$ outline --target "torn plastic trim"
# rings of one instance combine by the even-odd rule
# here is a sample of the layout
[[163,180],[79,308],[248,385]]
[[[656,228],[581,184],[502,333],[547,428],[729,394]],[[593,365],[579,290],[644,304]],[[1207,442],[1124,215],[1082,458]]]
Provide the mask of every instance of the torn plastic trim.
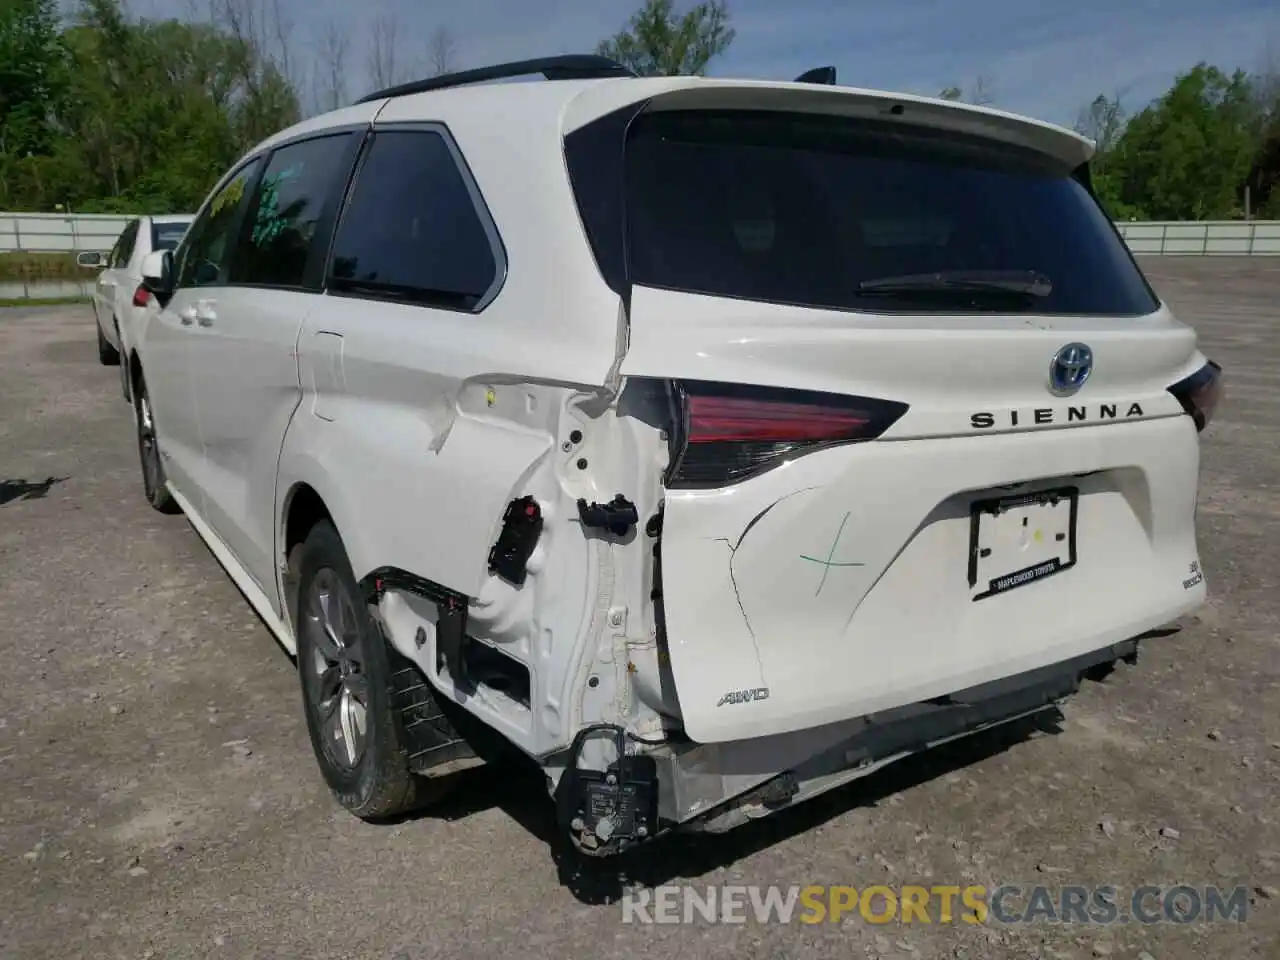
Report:
[[463,647],[466,640],[467,613],[469,601],[467,596],[397,567],[385,566],[374,570],[361,579],[359,586],[367,604],[378,606],[387,589],[398,589],[417,595],[434,603],[437,609],[436,646],[455,682],[462,682],[464,675]]
[[527,578],[527,565],[540,539],[544,523],[542,508],[535,497],[528,495],[510,501],[504,513],[501,531],[490,551],[487,570],[516,586],[522,586]]
[[605,503],[589,502],[582,497],[577,500],[578,515],[583,528],[604,529],[617,536],[624,536],[640,522],[636,506],[622,494],[618,492],[613,499]]

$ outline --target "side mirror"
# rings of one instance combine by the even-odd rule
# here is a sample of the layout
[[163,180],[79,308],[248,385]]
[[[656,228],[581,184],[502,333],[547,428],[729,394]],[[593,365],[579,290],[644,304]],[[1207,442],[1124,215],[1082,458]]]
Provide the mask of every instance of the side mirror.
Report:
[[101,252],[97,251],[85,251],[77,254],[76,261],[79,266],[87,268],[99,268],[105,266],[105,260]]
[[141,265],[142,285],[159,299],[167,298],[172,291],[172,255],[170,250],[161,250],[149,253],[143,260]]

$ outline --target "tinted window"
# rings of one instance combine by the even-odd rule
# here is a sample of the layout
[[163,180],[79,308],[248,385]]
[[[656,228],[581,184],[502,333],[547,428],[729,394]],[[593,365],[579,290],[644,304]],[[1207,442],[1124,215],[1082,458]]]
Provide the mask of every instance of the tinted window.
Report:
[[498,267],[488,234],[449,145],[439,133],[422,131],[387,131],[376,134],[361,168],[335,238],[330,284],[336,290],[387,296],[464,309],[473,309],[493,285]]
[[[630,279],[637,283],[739,298],[846,309],[932,311],[992,310],[1092,314],[1145,314],[1158,306],[1109,221],[1071,171],[1041,156],[983,140],[866,121],[781,113],[711,113],[706,111],[644,115],[633,125],[625,156]],[[859,289],[859,283],[943,271],[980,271],[989,277],[1034,270],[1053,285],[1048,295],[949,289],[928,291]]]
[[161,222],[153,221],[151,232],[151,246],[153,251],[160,250],[172,250],[176,248],[183,237],[188,226],[186,222]]
[[354,134],[343,134],[309,140],[286,146],[274,152],[265,170],[242,231],[229,274],[230,283],[299,286],[303,283],[309,256],[324,213],[344,181],[348,165],[348,149]]
[[184,238],[184,248],[179,254],[178,286],[207,286],[222,282],[230,252],[232,236],[240,220],[239,214],[247,202],[246,192],[260,164],[260,160],[255,159],[245,166],[214,197],[192,225]]
[[127,265],[132,255],[136,242],[139,225],[139,221],[133,219],[123,230],[113,250],[109,266],[113,268],[123,267]]

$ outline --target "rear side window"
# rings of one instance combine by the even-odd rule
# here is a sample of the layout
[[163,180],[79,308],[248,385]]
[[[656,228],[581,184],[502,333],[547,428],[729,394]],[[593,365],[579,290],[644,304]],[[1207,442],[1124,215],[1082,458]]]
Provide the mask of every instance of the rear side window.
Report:
[[120,235],[108,265],[113,268],[121,268],[127,266],[131,259],[135,248],[139,226],[139,220],[131,220]]
[[175,250],[186,231],[188,224],[184,222],[159,222],[153,221],[151,229],[151,247],[152,251],[165,250]]
[[464,310],[480,308],[499,278],[499,258],[477,198],[443,134],[429,130],[389,130],[376,133],[360,168],[335,236],[329,282],[334,291]]
[[314,243],[317,239],[328,242],[323,225],[325,216],[337,199],[350,165],[354,132],[311,139],[284,146],[274,151],[264,171],[242,229],[230,267],[229,282],[234,284],[303,287]]
[[[1054,314],[1143,315],[1159,305],[1108,219],[1070,170],[1039,155],[976,138],[861,120],[775,112],[671,111],[641,115],[632,126],[625,152],[628,270],[633,283],[720,296],[837,309],[926,312],[1017,311]],[[1027,275],[1040,278],[1028,287],[1009,283]]]

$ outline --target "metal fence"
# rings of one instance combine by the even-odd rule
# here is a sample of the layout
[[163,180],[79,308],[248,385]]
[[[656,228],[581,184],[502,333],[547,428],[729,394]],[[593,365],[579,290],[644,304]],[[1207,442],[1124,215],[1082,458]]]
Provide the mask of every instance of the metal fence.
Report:
[[1124,221],[1116,224],[1132,252],[1139,255],[1244,256],[1280,256],[1280,221],[1198,221],[1194,222]]
[[[1212,255],[1235,256],[1280,255],[1280,221],[1200,221],[1196,222],[1122,221],[1116,225],[1135,254],[1170,255]],[[0,252],[60,252],[109,250],[131,217],[125,215],[61,214],[26,214],[0,213]]]
[[127,215],[0,213],[0,252],[56,252],[109,251],[131,217]]
[[[1116,225],[1132,251],[1139,255],[1178,256],[1280,256],[1280,221],[1203,221],[1197,222],[1121,221]],[[18,252],[53,252],[108,251],[131,218],[127,215],[0,213],[0,254]],[[87,279],[83,281],[62,281],[0,282],[0,298],[23,298],[89,296],[94,283]]]

